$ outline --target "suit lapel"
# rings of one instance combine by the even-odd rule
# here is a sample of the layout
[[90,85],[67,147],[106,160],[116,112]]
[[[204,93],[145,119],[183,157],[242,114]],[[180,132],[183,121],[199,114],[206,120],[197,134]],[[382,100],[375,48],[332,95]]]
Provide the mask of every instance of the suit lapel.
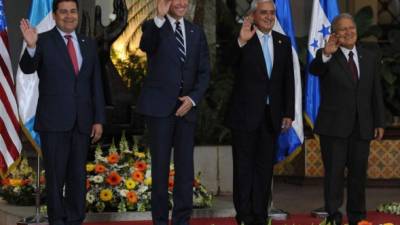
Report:
[[64,37],[62,37],[60,33],[57,29],[55,26],[52,31],[52,33],[57,49],[60,49],[59,53],[61,56],[64,62],[69,66],[66,67],[70,68],[71,75],[72,74],[74,74],[74,70],[73,67],[72,62],[69,56],[67,47],[64,40],[63,41]]
[[[271,78],[274,74],[274,72],[276,67],[279,63],[279,61],[281,54],[281,53],[285,52],[281,49],[282,47],[282,43],[283,43],[281,39],[277,36],[275,31],[272,31],[273,45],[273,56],[274,54],[273,60],[273,64],[271,72]],[[272,59],[272,56],[271,57]]]
[[83,71],[85,67],[86,63],[87,56],[88,52],[87,40],[79,35],[77,33],[77,37],[79,44],[79,46],[82,58],[82,63],[79,72],[78,77],[78,79],[81,74],[81,71]]
[[356,84],[352,77],[352,74],[349,67],[348,67],[346,58],[342,51],[339,48],[334,55],[334,56],[342,68],[345,73],[342,74],[347,78],[344,79],[348,79],[353,85],[357,85]]
[[363,56],[363,49],[357,46],[357,51],[359,67],[358,70],[359,68],[359,82],[358,80],[359,86],[364,79],[365,81],[365,74],[363,70],[362,69],[362,68],[366,68],[366,62],[364,57]]
[[185,64],[188,61],[192,51],[191,51],[193,48],[193,39],[192,35],[194,35],[194,30],[192,26],[192,24],[185,20],[184,19],[185,29],[185,33],[186,39],[185,37],[186,47],[186,57]]
[[255,54],[255,59],[258,60],[257,66],[258,65],[260,65],[260,68],[262,72],[263,76],[264,79],[268,79],[266,64],[264,58],[262,47],[259,39],[257,35],[258,34],[254,34],[252,38],[250,40],[248,44],[251,46],[250,51],[251,54]]

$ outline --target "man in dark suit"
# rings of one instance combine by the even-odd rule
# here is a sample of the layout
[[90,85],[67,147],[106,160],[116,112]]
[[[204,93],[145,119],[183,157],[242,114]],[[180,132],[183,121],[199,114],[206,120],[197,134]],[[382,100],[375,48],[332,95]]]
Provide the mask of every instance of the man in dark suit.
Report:
[[39,96],[34,128],[40,134],[46,174],[47,208],[50,225],[80,225],[85,217],[86,176],[85,169],[86,159],[91,137],[94,144],[102,135],[102,125],[105,121],[104,104],[104,99],[101,81],[101,77],[95,42],[90,39],[76,34],[75,30],[78,24],[78,2],[74,0],[55,0],[53,4],[53,15],[56,25],[52,30],[38,35],[35,29],[30,26],[29,21],[22,19],[20,25],[23,37],[28,45],[20,61],[20,67],[24,73],[29,74],[37,71],[39,78]]
[[328,221],[332,223],[341,224],[342,216],[338,210],[343,202],[344,170],[347,166],[347,214],[350,225],[355,224],[366,218],[365,193],[366,174],[368,162],[370,140],[375,137],[379,141],[384,133],[384,108],[379,75],[379,59],[371,52],[360,46],[356,45],[357,37],[356,26],[351,14],[341,14],[332,21],[332,33],[324,49],[318,50],[315,58],[310,64],[310,72],[320,78],[321,101],[314,131],[320,136],[321,151],[325,169],[324,188],[325,210],[329,213]]
[[145,115],[146,123],[149,133],[152,162],[152,211],[153,223],[157,225],[168,225],[168,189],[169,169],[171,154],[171,148],[174,147],[175,183],[173,191],[173,200],[172,225],[188,225],[192,208],[194,170],[193,159],[194,137],[197,108],[208,86],[210,71],[208,48],[204,32],[197,26],[189,22],[183,18],[188,8],[188,0],[158,0],[157,5],[157,15],[154,19],[147,21],[143,24],[143,35],[140,42],[140,47],[147,55],[148,73],[137,103],[138,112]]
[[249,17],[245,18],[238,39],[234,45],[234,61],[235,81],[227,120],[228,126],[232,129],[233,149],[233,197],[235,208],[237,213],[236,218],[239,225],[243,222],[247,225],[266,224],[268,216],[267,212],[276,147],[276,141],[280,132],[285,132],[291,125],[294,115],[294,78],[291,43],[289,38],[272,30],[275,22],[275,6],[273,0],[252,0]]

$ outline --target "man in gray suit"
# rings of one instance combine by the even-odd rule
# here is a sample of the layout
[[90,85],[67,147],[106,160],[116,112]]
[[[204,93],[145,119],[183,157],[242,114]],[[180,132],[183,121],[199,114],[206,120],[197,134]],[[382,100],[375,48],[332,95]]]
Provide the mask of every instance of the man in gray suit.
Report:
[[342,215],[338,210],[343,202],[344,169],[348,168],[347,181],[347,190],[348,194],[347,205],[347,214],[350,225],[355,224],[366,218],[365,199],[365,185],[366,181],[369,151],[369,145],[372,138],[379,140],[384,136],[384,107],[379,76],[379,58],[372,52],[356,44],[357,40],[357,32],[355,22],[350,14],[340,14],[332,22],[332,33],[324,49],[318,50],[317,54],[310,66],[310,72],[320,78],[321,102],[315,126],[314,132],[320,135],[321,150],[325,170],[324,187],[325,210],[329,213],[328,222],[342,224]]

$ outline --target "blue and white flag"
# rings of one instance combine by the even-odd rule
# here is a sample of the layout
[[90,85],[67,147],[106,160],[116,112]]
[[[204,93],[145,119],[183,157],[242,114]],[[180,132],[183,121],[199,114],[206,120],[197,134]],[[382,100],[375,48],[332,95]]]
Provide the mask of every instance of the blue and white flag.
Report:
[[303,127],[302,108],[302,96],[301,79],[300,66],[298,57],[297,48],[294,30],[292,21],[290,0],[275,0],[276,10],[276,16],[277,18],[273,30],[278,32],[284,34],[290,38],[292,46],[293,64],[294,78],[295,86],[295,117],[291,128],[286,132],[280,134],[278,141],[278,150],[276,158],[278,162],[284,160],[288,156],[292,155],[297,149],[300,149],[304,139]]
[[[308,65],[315,58],[317,50],[324,47],[327,40],[328,40],[330,33],[331,22],[335,16],[339,14],[338,6],[336,0],[314,0],[311,20],[311,24],[309,33],[308,48],[308,57],[307,55]],[[320,103],[320,97],[319,82],[318,77],[314,76],[307,72],[306,93],[305,114],[305,118],[307,122],[313,128],[317,116]]]
[[[21,120],[23,131],[34,147],[38,150],[40,149],[40,139],[38,133],[33,130],[37,105],[38,97],[39,95],[38,90],[39,80],[38,76],[36,72],[32,74],[24,74],[20,68],[18,68],[16,79],[16,90],[18,102],[20,120]],[[32,27],[35,27],[38,33],[46,32],[54,27],[55,23],[52,16],[52,6],[53,0],[33,0],[31,6],[29,18],[30,23]],[[24,41],[22,49],[21,56],[25,50],[26,44]]]

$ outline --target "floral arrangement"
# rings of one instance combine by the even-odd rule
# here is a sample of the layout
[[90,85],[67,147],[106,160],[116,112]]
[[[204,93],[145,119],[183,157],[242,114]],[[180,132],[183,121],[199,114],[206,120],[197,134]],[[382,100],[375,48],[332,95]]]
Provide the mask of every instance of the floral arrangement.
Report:
[[[1,179],[0,196],[6,201],[10,204],[27,206],[30,205],[34,205],[35,201],[36,179],[36,174],[34,170],[29,166],[28,161],[24,156],[20,163],[17,167],[12,170],[7,178]],[[40,179],[40,183],[43,184],[45,182],[43,170]],[[44,185],[40,185],[41,193],[44,189]]]
[[[151,186],[152,182],[151,175],[151,161],[149,152],[147,148],[142,146],[140,148],[136,141],[131,149],[124,135],[122,135],[118,149],[113,142],[105,155],[100,145],[96,148],[94,161],[87,163],[86,167],[87,171],[87,193],[86,197],[88,210],[93,212],[114,211],[122,212],[131,211],[146,211],[150,210]],[[212,196],[200,182],[200,174],[198,174],[193,183],[193,197],[194,207],[202,208],[211,206],[212,202]],[[174,184],[174,167],[172,163],[170,167],[169,190],[169,194],[170,206],[172,206],[172,191]]]
[[378,206],[377,211],[380,212],[389,214],[400,215],[400,202],[392,202],[388,203],[385,203]]

